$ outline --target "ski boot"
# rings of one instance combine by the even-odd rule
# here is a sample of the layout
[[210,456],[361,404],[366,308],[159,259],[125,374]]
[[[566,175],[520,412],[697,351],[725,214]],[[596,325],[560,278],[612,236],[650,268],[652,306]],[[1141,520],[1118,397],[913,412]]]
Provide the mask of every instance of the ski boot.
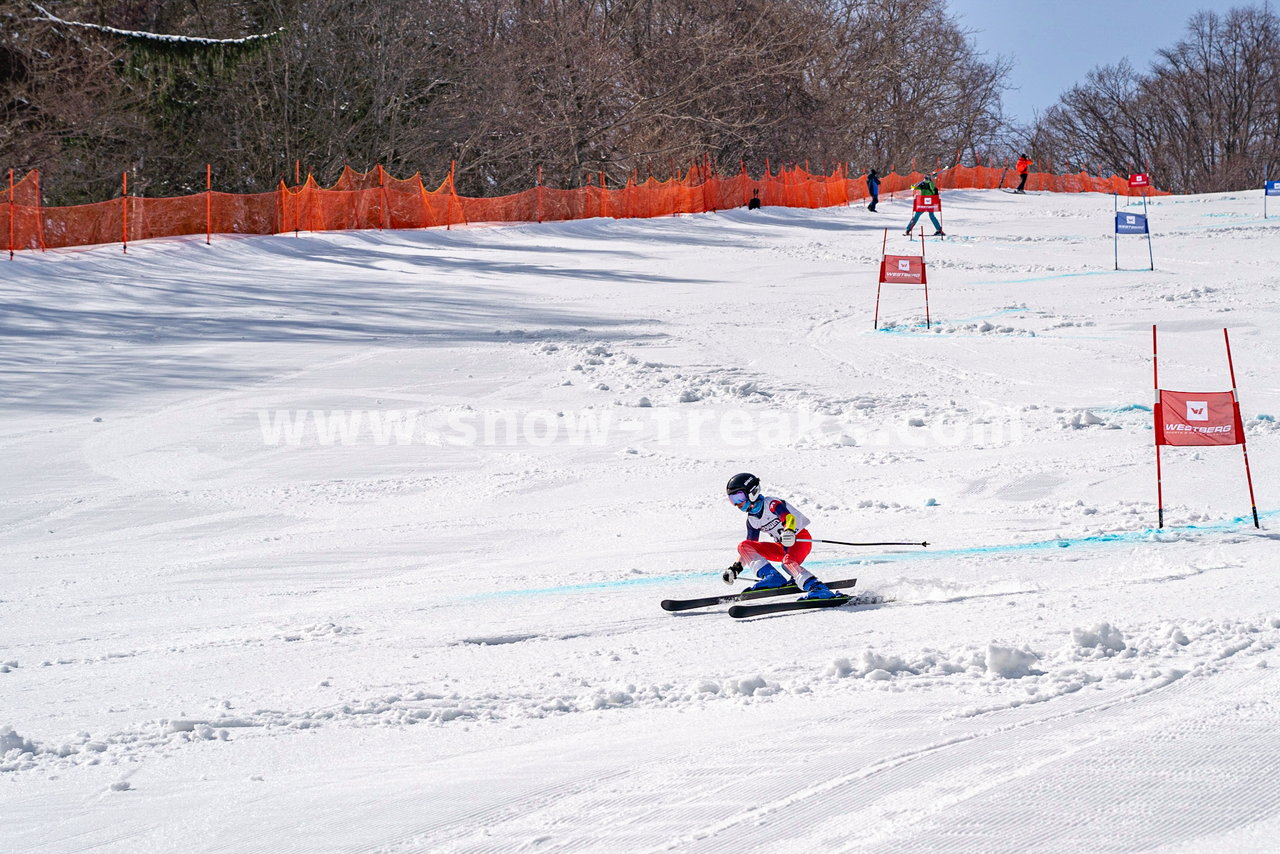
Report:
[[804,590],[806,595],[802,596],[800,601],[815,599],[845,599],[850,598],[844,594],[836,592],[831,590],[822,582],[813,576],[805,585]]
[[781,588],[792,584],[791,580],[778,571],[771,564],[767,564],[757,571],[757,582],[747,588],[742,592],[748,592]]
[[945,232],[941,230],[938,230],[934,232],[932,236],[939,237],[945,236]]

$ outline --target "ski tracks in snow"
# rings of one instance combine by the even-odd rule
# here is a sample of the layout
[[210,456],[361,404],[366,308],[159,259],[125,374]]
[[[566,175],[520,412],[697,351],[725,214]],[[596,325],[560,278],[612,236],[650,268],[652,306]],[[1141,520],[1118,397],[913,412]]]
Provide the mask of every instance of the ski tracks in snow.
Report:
[[[1280,676],[1268,657],[1280,643],[1280,618],[1172,623],[1133,628],[1130,637],[1109,624],[1076,629],[1062,649],[1018,658],[995,644],[987,650],[982,672],[959,655],[925,650],[912,655],[867,652],[856,662],[835,662],[822,683],[792,683],[724,708],[727,731],[643,735],[620,717],[599,720],[616,733],[605,756],[539,763],[512,756],[499,785],[476,796],[477,807],[362,851],[395,852],[626,851],[735,852],[889,851],[1004,852],[1082,850],[1141,850],[1153,827],[1165,828],[1163,840],[1174,843],[1263,821],[1280,809],[1280,791],[1270,798],[1233,798],[1238,787],[1269,787],[1278,762],[1266,747],[1280,720]],[[804,698],[817,692],[828,694],[817,716]],[[498,761],[498,754],[489,751],[470,758],[481,767]],[[1169,758],[1168,747],[1196,759],[1189,765]],[[1115,840],[1112,848],[1097,849],[1098,837]],[[991,698],[974,704],[974,693]]]

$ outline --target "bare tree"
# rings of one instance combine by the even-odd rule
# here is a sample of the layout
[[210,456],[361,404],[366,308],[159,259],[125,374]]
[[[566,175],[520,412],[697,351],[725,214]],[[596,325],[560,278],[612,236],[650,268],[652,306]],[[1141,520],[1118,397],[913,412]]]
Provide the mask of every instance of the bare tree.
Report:
[[[39,165],[60,178],[54,185],[89,184],[103,198],[105,176],[127,168],[138,175],[132,186],[154,196],[202,189],[203,163],[211,163],[219,189],[268,191],[297,164],[319,176],[334,176],[345,163],[364,170],[379,162],[394,174],[442,177],[456,161],[459,189],[470,195],[501,194],[531,187],[539,166],[548,185],[575,186],[602,172],[612,182],[671,171],[709,156],[721,170],[808,161],[817,169],[843,160],[883,168],[918,156],[924,165],[988,147],[1005,130],[998,106],[1008,65],[985,60],[947,13],[945,0],[528,0],[408,0],[395,4],[395,24],[379,19],[359,0],[234,0],[214,5],[191,0],[137,0],[123,5],[90,0],[47,0],[46,20],[15,0],[0,0],[14,27],[0,66],[7,102],[3,129],[11,163]],[[19,159],[20,146],[43,133],[49,142]],[[78,150],[68,141],[87,136],[93,141]]]
[[1068,90],[1043,119],[1038,129],[1042,145],[1061,159],[1077,158],[1100,164],[1117,173],[1149,166],[1162,185],[1179,192],[1206,192],[1256,186],[1280,166],[1280,20],[1268,7],[1235,8],[1224,14],[1200,11],[1189,20],[1186,36],[1170,48],[1159,51],[1148,74],[1139,74],[1126,64],[1095,69],[1083,84]]
[[36,13],[27,3],[1,2],[0,7],[0,164],[13,168],[20,174],[40,167],[46,174],[46,187],[52,182],[64,187],[62,201],[99,201],[118,193],[133,143],[142,135],[141,100],[116,73],[118,57],[106,40],[91,32],[60,33],[53,23],[36,19]]

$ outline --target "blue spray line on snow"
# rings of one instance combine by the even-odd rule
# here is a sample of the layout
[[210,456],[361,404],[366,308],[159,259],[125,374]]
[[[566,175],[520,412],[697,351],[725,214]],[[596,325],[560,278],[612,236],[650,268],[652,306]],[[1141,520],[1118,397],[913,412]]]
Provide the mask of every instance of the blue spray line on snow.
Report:
[[[810,566],[849,566],[870,563],[939,559],[982,555],[1005,554],[1079,546],[1094,546],[1121,543],[1164,542],[1161,537],[1186,533],[1220,533],[1252,529],[1252,517],[1239,516],[1222,523],[1207,525],[1192,525],[1072,538],[1057,538],[1032,542],[880,554],[809,561]],[[483,592],[464,597],[470,600],[593,592],[707,578],[711,573],[680,572],[658,575],[536,588]],[[1267,519],[1280,515],[1280,510],[1259,511],[1259,519]],[[724,593],[734,592],[725,587]]]
[[[961,557],[979,555],[1002,554],[1115,543],[1170,542],[1182,541],[1180,534],[1224,533],[1238,530],[1246,532],[1253,529],[1251,517],[1239,516],[1225,522],[1207,525],[1190,525],[1138,531],[1101,534],[1075,538],[1057,538],[1026,543],[971,547],[955,549],[931,550],[926,553],[897,553],[864,557],[836,558],[810,562],[813,565],[847,566],[865,563],[890,562],[911,559]],[[1280,510],[1259,511],[1260,520],[1280,515]]]
[[[995,281],[978,282],[970,284],[984,284],[989,285],[1033,283],[1043,281],[1078,277],[1115,275],[1132,271],[1098,270],[1100,271],[1087,271],[1064,273],[1018,279]],[[1151,272],[1143,270],[1139,272]]]
[[1103,412],[1120,413],[1134,411],[1140,411],[1149,413],[1153,411],[1151,406],[1136,404],[1129,404],[1121,406],[1101,407],[1086,407],[1096,412]]

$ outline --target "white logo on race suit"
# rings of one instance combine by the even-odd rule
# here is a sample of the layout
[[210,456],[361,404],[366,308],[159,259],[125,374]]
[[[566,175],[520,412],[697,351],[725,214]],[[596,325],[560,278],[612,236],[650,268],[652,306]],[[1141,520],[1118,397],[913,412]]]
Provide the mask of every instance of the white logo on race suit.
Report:
[[1192,401],[1188,400],[1186,404],[1187,408],[1186,421],[1209,421],[1207,401]]

